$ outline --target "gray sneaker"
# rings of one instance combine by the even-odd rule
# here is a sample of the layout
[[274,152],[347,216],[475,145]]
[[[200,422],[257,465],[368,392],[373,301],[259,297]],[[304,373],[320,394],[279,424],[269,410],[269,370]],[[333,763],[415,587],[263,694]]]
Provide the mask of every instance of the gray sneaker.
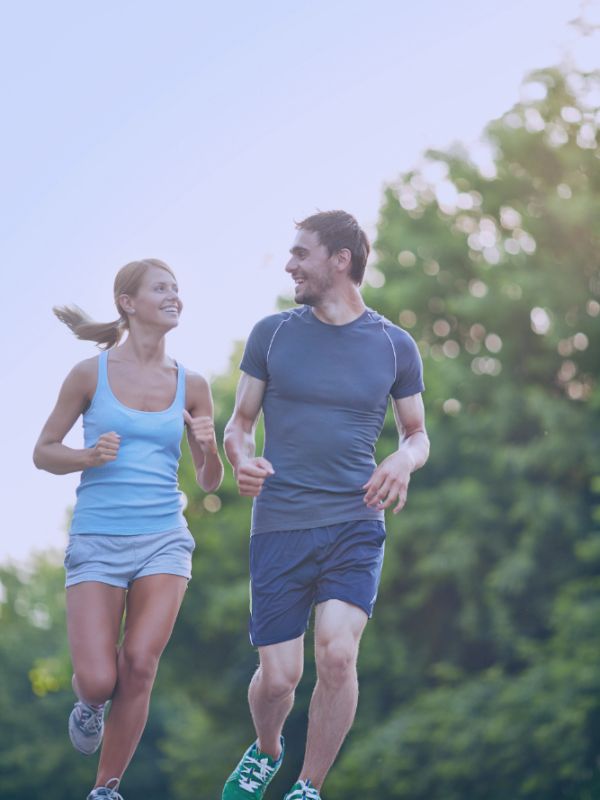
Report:
[[82,701],[77,701],[69,717],[68,731],[73,746],[80,752],[86,755],[91,755],[98,749],[102,740],[104,728],[104,705],[97,707],[89,705]]
[[113,778],[108,781],[104,787],[98,787],[94,788],[87,798],[87,800],[123,800],[122,795],[117,790],[119,786],[120,780],[116,778]]

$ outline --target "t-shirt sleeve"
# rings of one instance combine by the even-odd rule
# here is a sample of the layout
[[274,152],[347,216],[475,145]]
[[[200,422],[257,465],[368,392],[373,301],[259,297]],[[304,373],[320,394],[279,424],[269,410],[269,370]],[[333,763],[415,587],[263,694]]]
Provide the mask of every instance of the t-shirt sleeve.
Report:
[[269,347],[271,341],[274,333],[281,321],[278,314],[261,319],[254,327],[251,332],[246,343],[242,359],[240,365],[240,369],[251,376],[266,382],[268,378],[268,370],[267,359]]
[[421,393],[425,388],[423,380],[423,366],[421,357],[415,341],[407,332],[394,326],[390,326],[389,332],[396,356],[396,378],[392,386],[390,393],[395,400]]

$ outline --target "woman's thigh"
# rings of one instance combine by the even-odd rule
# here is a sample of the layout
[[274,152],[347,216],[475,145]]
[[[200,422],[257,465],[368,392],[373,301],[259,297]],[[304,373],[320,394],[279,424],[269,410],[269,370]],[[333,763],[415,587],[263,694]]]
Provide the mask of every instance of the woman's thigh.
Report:
[[145,654],[158,658],[169,640],[189,581],[184,577],[170,574],[156,574],[139,578],[132,583],[127,595],[125,629],[123,649],[130,654]]
[[75,672],[92,673],[96,674],[107,669],[115,669],[116,654],[125,602],[125,589],[94,581],[86,581],[68,587],[66,591],[67,625],[70,648]]

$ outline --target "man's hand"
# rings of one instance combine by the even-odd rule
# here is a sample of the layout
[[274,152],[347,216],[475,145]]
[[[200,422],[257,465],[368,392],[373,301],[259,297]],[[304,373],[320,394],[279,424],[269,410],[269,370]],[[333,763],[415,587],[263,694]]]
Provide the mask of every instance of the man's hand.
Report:
[[108,462],[115,461],[117,457],[120,445],[120,437],[116,432],[112,431],[100,435],[94,447],[88,449],[88,456],[87,458],[89,467],[98,467],[103,465]]
[[209,416],[202,416],[194,417],[184,408],[183,413],[185,424],[187,425],[193,439],[200,447],[203,453],[207,454],[210,453],[214,455],[218,452],[213,419]]
[[239,494],[243,496],[255,497],[259,495],[264,482],[267,477],[274,474],[274,470],[270,462],[262,457],[254,457],[240,462],[234,472],[238,486]]
[[383,460],[373,473],[370,479],[363,487],[366,491],[364,502],[369,508],[386,509],[396,502],[393,513],[398,513],[406,503],[408,487],[411,473],[414,468],[414,462],[409,453],[398,450]]

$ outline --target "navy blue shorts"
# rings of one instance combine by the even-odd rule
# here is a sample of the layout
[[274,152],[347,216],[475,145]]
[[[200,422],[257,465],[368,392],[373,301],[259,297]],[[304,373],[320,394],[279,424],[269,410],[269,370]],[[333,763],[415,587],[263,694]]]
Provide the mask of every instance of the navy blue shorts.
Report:
[[385,533],[384,522],[377,520],[354,520],[333,525],[306,529],[263,533],[252,536],[250,542],[251,611],[249,627],[250,639],[253,646],[264,646],[294,639],[306,632],[313,605],[332,599],[344,601],[363,609],[370,618],[377,594],[384,557]]

